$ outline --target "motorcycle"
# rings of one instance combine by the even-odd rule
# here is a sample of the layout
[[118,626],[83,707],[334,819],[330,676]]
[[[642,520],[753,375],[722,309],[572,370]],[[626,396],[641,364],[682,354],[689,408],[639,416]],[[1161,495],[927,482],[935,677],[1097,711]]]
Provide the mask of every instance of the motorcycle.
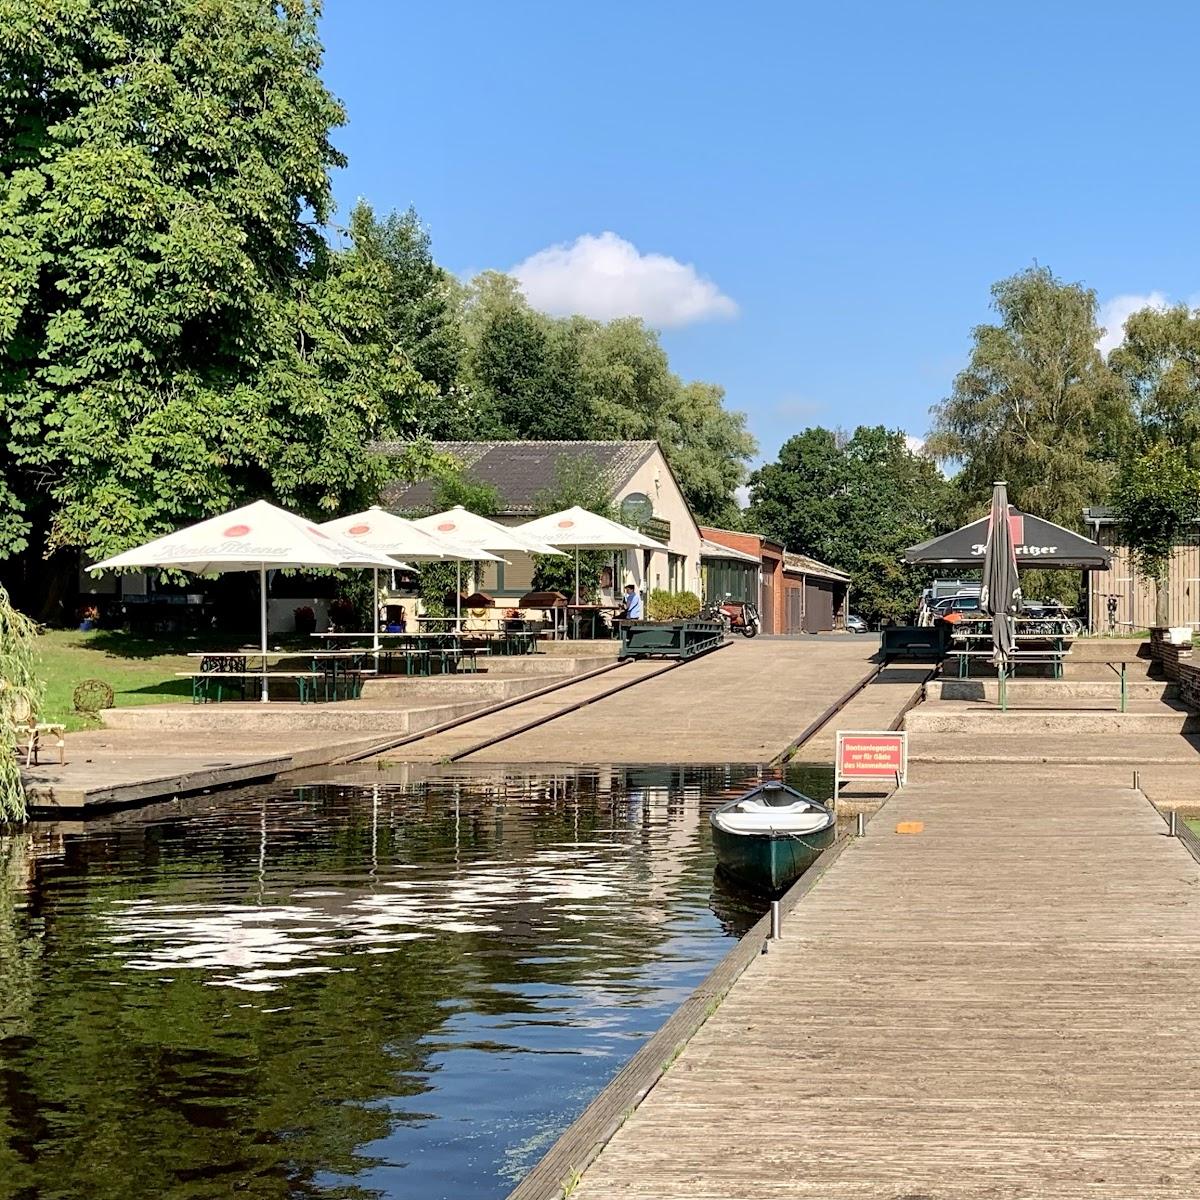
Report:
[[702,610],[700,616],[705,619],[720,621],[725,633],[736,632],[747,638],[755,637],[761,630],[761,618],[755,605],[748,601],[733,600],[730,594],[726,594],[725,599],[719,604],[711,603]]

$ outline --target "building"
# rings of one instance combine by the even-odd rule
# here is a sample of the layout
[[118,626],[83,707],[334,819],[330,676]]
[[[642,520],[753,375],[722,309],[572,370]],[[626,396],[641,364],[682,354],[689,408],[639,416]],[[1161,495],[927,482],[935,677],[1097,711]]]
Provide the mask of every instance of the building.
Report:
[[[759,609],[764,633],[784,634],[827,631],[844,626],[850,579],[848,575],[811,557],[785,551],[782,545],[758,534],[704,526],[700,528],[708,548],[701,547],[705,560],[705,600],[721,599],[727,592],[735,599],[755,600]],[[750,563],[758,563],[757,577],[750,571]]]
[[[1111,566],[1106,570],[1092,569],[1087,574],[1086,589],[1088,626],[1093,633],[1126,633],[1155,626],[1155,589],[1151,580],[1136,569],[1128,547],[1121,543],[1117,518],[1109,508],[1093,507],[1084,510],[1084,519],[1093,538],[1112,552]],[[1200,627],[1200,522],[1196,522],[1188,537],[1176,545],[1168,569],[1168,588],[1170,596],[1170,618],[1173,625]]]
[[[465,479],[492,487],[499,498],[499,509],[490,516],[501,524],[518,525],[546,512],[546,500],[566,471],[584,465],[598,473],[621,520],[665,545],[665,551],[629,551],[618,555],[618,593],[625,582],[633,582],[643,593],[656,589],[701,593],[701,533],[659,444],[655,441],[490,441],[435,443],[434,449],[457,460]],[[530,590],[534,567],[530,556],[506,552],[507,564],[483,564],[477,587],[497,600],[515,601]],[[385,487],[382,500],[386,507],[409,517],[435,511],[440,507],[435,480],[412,483],[395,482]],[[377,445],[377,452],[399,454],[405,447],[397,442]]]
[[848,574],[806,555],[786,551],[784,558],[785,595],[788,606],[787,620],[789,631],[821,632],[845,627],[851,581]]

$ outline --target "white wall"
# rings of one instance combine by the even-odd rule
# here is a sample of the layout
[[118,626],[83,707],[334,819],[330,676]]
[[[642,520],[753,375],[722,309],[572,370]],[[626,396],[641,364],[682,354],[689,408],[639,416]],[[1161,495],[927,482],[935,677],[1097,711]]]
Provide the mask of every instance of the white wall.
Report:
[[[622,499],[633,493],[641,493],[649,497],[654,507],[654,516],[671,522],[671,534],[668,546],[670,551],[684,557],[684,574],[682,588],[701,596],[700,567],[701,536],[685,500],[674,479],[660,450],[656,450],[621,489],[615,499],[618,508]],[[633,582],[641,589],[667,588],[669,579],[667,553],[652,552],[646,579],[642,578],[643,551],[636,551],[625,554],[626,577],[620,583]]]

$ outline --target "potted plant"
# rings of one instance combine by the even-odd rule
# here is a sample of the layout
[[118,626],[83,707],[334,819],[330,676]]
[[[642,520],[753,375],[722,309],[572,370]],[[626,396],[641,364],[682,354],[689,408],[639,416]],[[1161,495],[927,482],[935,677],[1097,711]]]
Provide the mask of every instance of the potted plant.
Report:
[[353,631],[358,619],[354,603],[347,598],[339,597],[330,602],[328,612],[331,629],[337,631]]
[[96,628],[99,621],[99,611],[97,607],[91,604],[82,606],[79,610],[79,630],[84,632],[92,630]]
[[294,610],[295,633],[309,635],[314,633],[316,629],[316,614],[311,606],[298,606]]

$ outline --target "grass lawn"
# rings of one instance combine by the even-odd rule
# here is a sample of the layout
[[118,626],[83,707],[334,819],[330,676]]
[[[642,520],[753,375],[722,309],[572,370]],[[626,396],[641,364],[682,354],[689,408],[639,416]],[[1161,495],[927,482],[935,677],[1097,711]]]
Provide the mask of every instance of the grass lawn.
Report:
[[197,670],[197,660],[186,658],[188,650],[232,648],[242,643],[243,638],[209,634],[199,638],[176,635],[150,637],[106,630],[87,632],[48,629],[37,641],[41,657],[40,672],[46,686],[41,720],[65,723],[70,731],[98,727],[99,720],[74,711],[73,693],[78,684],[88,679],[101,679],[114,689],[116,706],[131,706],[189,699],[191,693],[189,680],[175,678],[175,671]]

